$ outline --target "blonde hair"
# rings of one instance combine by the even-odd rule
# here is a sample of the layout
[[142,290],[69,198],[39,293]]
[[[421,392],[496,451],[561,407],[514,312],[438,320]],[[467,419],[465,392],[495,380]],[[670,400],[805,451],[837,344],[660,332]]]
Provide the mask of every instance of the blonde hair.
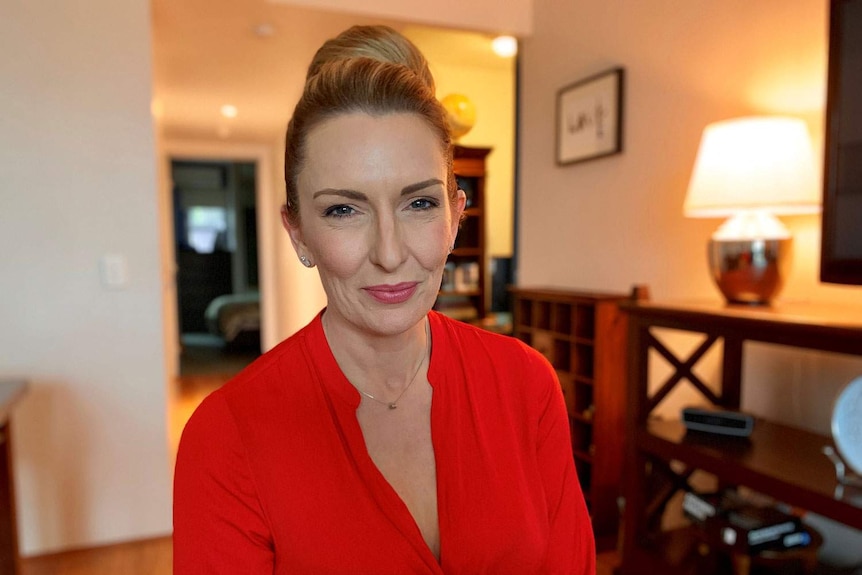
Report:
[[289,220],[296,225],[299,221],[299,204],[297,180],[305,161],[307,138],[312,129],[324,121],[341,114],[360,112],[374,116],[395,113],[410,113],[419,115],[438,137],[448,171],[448,193],[453,206],[458,195],[452,166],[452,144],[445,110],[435,96],[434,81],[425,58],[412,43],[394,29],[384,26],[354,26],[333,39],[327,41],[316,53],[309,67],[304,90],[287,127],[285,153],[286,210]]

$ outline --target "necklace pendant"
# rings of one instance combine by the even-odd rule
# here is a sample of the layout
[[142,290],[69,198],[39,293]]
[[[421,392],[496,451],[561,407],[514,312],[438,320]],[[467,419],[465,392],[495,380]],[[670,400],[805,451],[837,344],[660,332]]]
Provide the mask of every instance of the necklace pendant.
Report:
[[397,407],[396,403],[389,403],[388,406],[389,409],[392,410],[396,409]]

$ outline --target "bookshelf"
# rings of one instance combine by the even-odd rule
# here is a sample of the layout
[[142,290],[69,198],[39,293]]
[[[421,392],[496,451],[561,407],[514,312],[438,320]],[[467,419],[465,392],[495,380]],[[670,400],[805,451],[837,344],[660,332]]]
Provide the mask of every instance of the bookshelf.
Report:
[[463,220],[452,252],[449,256],[435,309],[453,318],[465,321],[480,320],[486,316],[489,296],[487,275],[486,234],[487,199],[486,194],[486,158],[492,148],[474,148],[455,145],[453,151],[454,170],[458,185],[466,194],[467,198]]

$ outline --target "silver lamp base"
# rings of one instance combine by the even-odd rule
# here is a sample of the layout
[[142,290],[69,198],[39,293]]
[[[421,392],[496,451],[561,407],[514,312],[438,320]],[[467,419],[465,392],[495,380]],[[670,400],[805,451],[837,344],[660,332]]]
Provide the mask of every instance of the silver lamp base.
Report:
[[723,240],[711,239],[708,248],[710,270],[716,285],[729,303],[768,305],[781,289],[789,269],[790,256],[792,249],[792,239],[743,240]]

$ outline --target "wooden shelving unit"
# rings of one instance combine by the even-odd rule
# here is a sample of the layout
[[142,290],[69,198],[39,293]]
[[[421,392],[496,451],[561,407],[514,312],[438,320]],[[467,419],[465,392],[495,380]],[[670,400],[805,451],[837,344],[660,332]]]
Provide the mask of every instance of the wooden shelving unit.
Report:
[[0,380],[0,573],[15,575],[21,573],[21,560],[19,556],[18,526],[14,476],[14,460],[12,450],[11,430],[13,426],[11,419],[18,402],[27,394],[28,382],[21,380]]
[[620,302],[627,300],[627,295],[552,289],[518,287],[511,290],[514,302],[513,335],[541,352],[555,368],[563,391],[569,416],[576,469],[591,513],[595,533],[602,547],[612,546],[617,534],[619,513],[617,503],[620,491],[623,448],[625,395],[626,320],[619,308]]
[[[624,493],[626,502],[624,521],[625,529],[621,573],[627,575],[646,573],[695,573],[707,575],[727,572],[720,552],[706,551],[692,526],[664,531],[659,526],[673,494],[692,488],[687,481],[696,470],[711,474],[721,485],[744,487],[795,507],[814,512],[862,530],[862,507],[839,488],[834,467],[822,453],[823,446],[834,446],[831,437],[759,419],[748,440],[688,433],[679,421],[662,421],[650,416],[660,402],[680,382],[689,381],[715,405],[738,410],[742,388],[741,376],[746,342],[758,342],[862,356],[862,308],[792,305],[759,308],[713,304],[663,304],[640,302],[622,304],[629,323],[629,356],[627,445]],[[678,358],[655,334],[653,328],[667,328],[704,335],[703,343],[687,358]],[[694,367],[713,346],[720,342],[722,367],[720,393],[711,392],[696,376]],[[662,386],[649,387],[649,359],[660,356],[674,367],[674,372]]]
[[467,195],[465,214],[453,251],[449,256],[447,268],[435,308],[442,312],[455,318],[467,321],[479,320],[485,317],[488,304],[488,289],[486,247],[486,158],[492,148],[472,148],[455,145],[454,150],[454,170],[458,185]]

